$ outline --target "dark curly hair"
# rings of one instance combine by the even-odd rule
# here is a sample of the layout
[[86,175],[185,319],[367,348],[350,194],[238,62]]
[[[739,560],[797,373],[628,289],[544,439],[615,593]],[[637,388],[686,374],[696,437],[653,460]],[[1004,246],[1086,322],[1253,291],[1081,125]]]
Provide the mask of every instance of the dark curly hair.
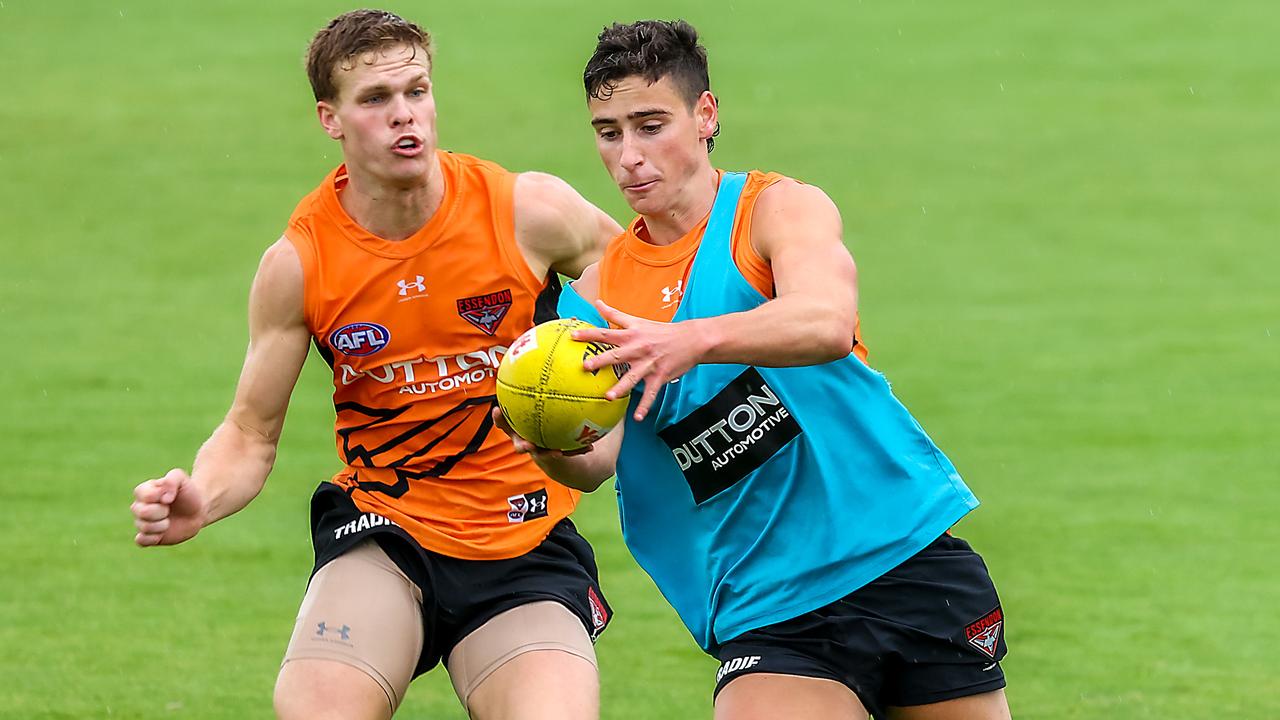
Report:
[[[706,48],[700,45],[697,30],[685,21],[642,20],[629,24],[614,24],[603,29],[598,38],[597,46],[584,71],[584,87],[589,98],[607,100],[620,81],[629,76],[642,76],[651,84],[669,76],[688,107],[692,108],[702,93],[710,89]],[[707,149],[710,153],[720,129],[718,123],[712,137],[707,139]]]
[[426,30],[392,13],[380,10],[362,9],[345,13],[335,18],[316,34],[308,47],[306,62],[308,76],[316,101],[330,101],[336,99],[338,91],[334,78],[334,72],[339,63],[344,70],[352,69],[356,58],[369,52],[400,45],[408,45],[416,51],[420,48],[426,53],[428,65],[432,62],[432,38]]

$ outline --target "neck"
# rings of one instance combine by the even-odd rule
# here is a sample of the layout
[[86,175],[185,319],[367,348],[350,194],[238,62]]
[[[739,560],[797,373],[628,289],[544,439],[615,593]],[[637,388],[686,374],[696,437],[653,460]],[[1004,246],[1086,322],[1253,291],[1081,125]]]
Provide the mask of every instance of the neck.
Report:
[[429,173],[407,184],[389,184],[362,170],[348,166],[348,185],[339,195],[340,204],[350,217],[366,230],[383,239],[397,241],[411,237],[427,224],[442,202],[444,193],[444,183],[438,158],[433,157]]
[[718,175],[712,166],[708,163],[694,175],[680,192],[676,193],[675,200],[671,206],[655,214],[642,214],[649,242],[655,245],[670,245],[685,236],[708,215],[714,203],[719,181]]

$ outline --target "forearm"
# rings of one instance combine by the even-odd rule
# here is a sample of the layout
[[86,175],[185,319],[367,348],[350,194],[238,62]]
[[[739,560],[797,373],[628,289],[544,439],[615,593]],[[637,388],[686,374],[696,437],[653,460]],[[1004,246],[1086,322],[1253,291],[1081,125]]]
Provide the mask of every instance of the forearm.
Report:
[[207,526],[242,509],[260,492],[274,464],[277,447],[276,440],[240,425],[229,418],[222,422],[196,454],[191,480],[201,487],[206,502],[203,524]]
[[700,343],[698,363],[721,363],[775,367],[810,365],[830,362],[850,354],[854,340],[854,320],[837,304],[802,294],[794,294],[773,299],[752,310],[689,321],[690,336]]
[[549,453],[533,453],[534,460],[550,478],[563,485],[584,492],[592,492],[615,474],[615,463],[613,457],[606,457],[607,454],[594,449],[586,454],[569,456]]

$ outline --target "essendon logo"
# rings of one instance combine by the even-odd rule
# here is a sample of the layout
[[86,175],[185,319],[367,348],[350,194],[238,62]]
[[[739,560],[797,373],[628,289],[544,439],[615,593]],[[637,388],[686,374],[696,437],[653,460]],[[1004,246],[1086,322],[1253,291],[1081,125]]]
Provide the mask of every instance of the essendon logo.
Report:
[[494,335],[497,329],[510,309],[512,302],[512,293],[508,288],[500,291],[483,295],[459,299],[456,301],[459,315],[470,323],[490,336]]
[[588,603],[590,607],[592,626],[592,639],[594,640],[605,627],[608,622],[610,613],[608,608],[604,603],[602,599],[596,591],[594,587],[588,586],[587,590],[588,598]]
[[965,636],[969,643],[992,659],[996,658],[998,646],[1003,624],[1003,615],[1001,607],[997,608],[965,628]]

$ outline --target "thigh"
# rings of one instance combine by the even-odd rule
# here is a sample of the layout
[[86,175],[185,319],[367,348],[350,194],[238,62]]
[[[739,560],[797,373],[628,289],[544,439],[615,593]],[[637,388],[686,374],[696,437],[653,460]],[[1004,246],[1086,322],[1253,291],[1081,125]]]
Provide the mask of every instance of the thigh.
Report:
[[553,601],[536,601],[507,610],[493,617],[459,641],[450,653],[446,664],[456,692],[471,716],[479,720],[535,720],[595,720],[598,716],[598,674],[592,642],[581,619],[561,603]]
[[723,687],[715,698],[715,720],[775,720],[779,718],[803,718],[807,720],[867,720],[868,713],[854,692],[842,683],[830,679],[766,673],[753,673],[739,676]]
[[1010,720],[1011,716],[1004,690],[1002,689],[924,705],[901,707],[893,707],[889,709],[889,720]]
[[[422,651],[423,632],[420,591],[373,540],[367,540],[326,564],[313,576],[301,606],[291,641],[286,651],[276,692],[278,706],[332,710],[334,690],[350,695],[351,702],[360,703],[365,694],[356,690],[365,682],[334,682],[335,675],[348,678],[363,676],[381,691],[377,698],[388,715],[401,703]],[[353,710],[351,717],[379,717]]]

